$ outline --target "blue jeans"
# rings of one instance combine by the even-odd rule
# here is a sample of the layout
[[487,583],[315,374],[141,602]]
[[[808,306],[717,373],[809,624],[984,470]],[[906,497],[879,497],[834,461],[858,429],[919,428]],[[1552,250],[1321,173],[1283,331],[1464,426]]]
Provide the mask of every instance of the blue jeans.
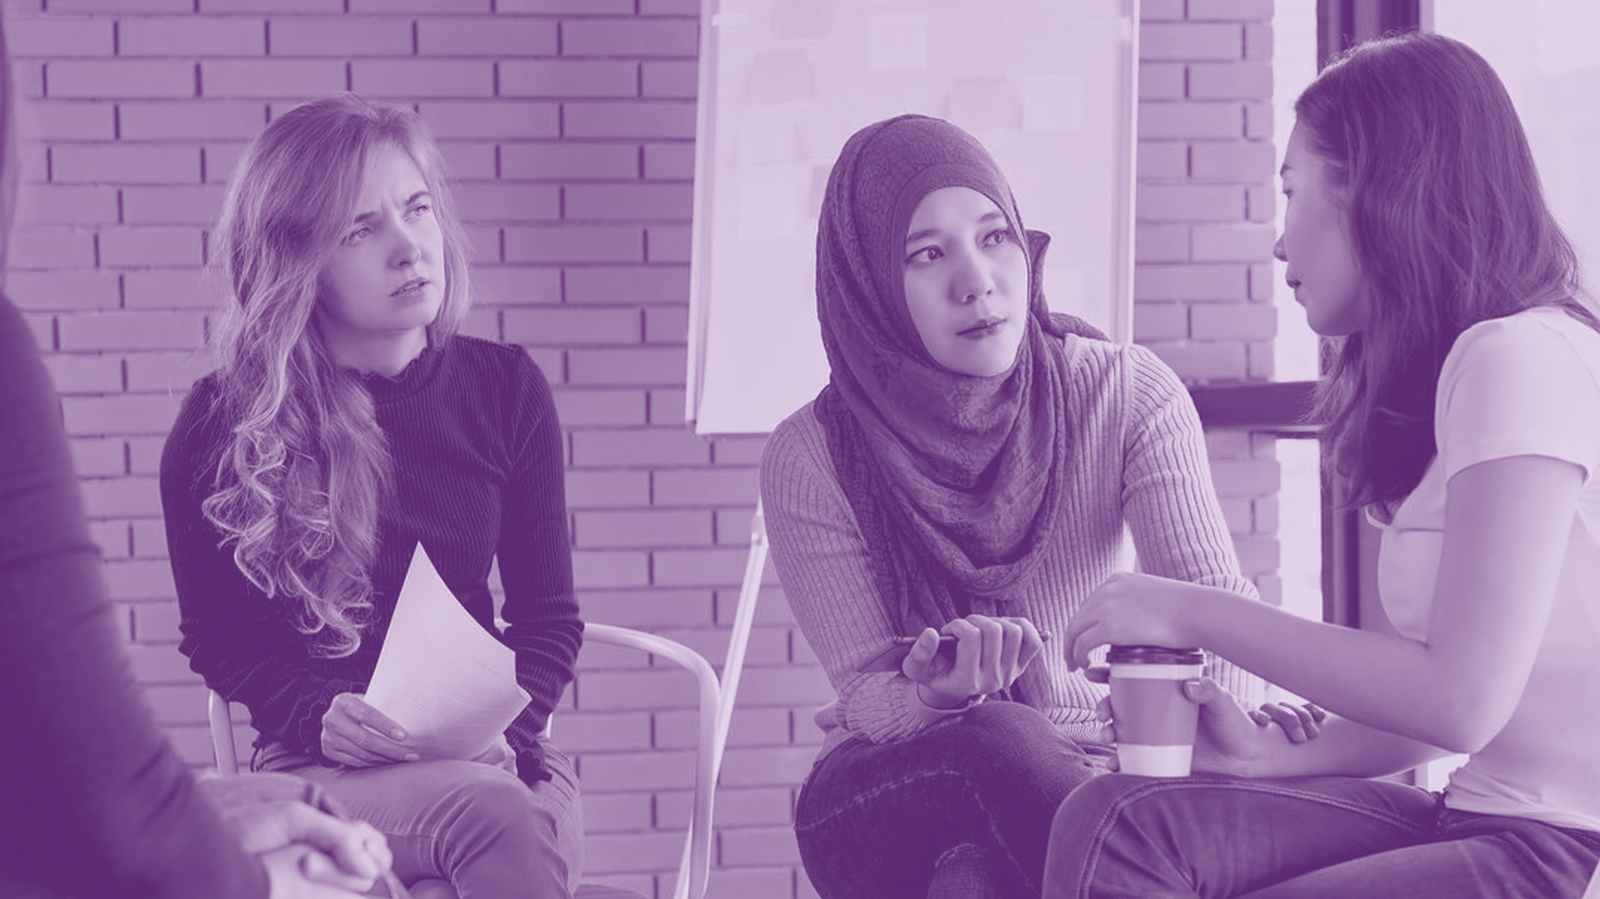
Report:
[[1015,702],[987,702],[904,741],[879,745],[857,738],[837,746],[817,762],[801,790],[796,809],[796,831],[802,860],[812,884],[824,899],[922,897],[1038,897],[1050,819],[1062,798],[1075,787],[1104,772],[1111,752],[1103,747],[1082,747],[1065,737],[1037,710]]
[[1487,897],[1579,898],[1600,857],[1600,833],[1562,828],[1528,819],[1462,812],[1445,808],[1439,795],[1393,782],[1333,777],[1255,780],[1205,776],[1165,780],[1117,774],[1098,779],[1063,802],[1052,826],[1044,889],[1045,899],[1073,897],[1247,897],[1257,899],[1295,897],[1431,899]]
[[427,878],[449,881],[461,899],[561,899],[576,890],[582,863],[582,820],[576,776],[570,759],[547,741],[544,762],[553,777],[531,789],[510,772],[492,765],[452,760],[425,761],[364,768],[325,767],[275,744],[262,750],[254,766],[259,770],[288,772],[320,785],[352,818],[367,821],[385,835],[394,857],[393,872],[408,885]]

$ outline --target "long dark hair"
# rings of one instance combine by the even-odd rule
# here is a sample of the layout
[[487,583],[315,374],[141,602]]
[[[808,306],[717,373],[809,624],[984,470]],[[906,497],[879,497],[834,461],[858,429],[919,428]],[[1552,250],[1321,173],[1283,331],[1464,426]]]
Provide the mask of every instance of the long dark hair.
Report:
[[1439,35],[1417,33],[1360,44],[1327,67],[1296,101],[1297,122],[1348,197],[1347,224],[1371,319],[1364,331],[1342,339],[1330,375],[1324,379],[1314,415],[1324,426],[1324,446],[1333,471],[1349,479],[1351,504],[1395,505],[1414,489],[1436,451],[1433,426],[1436,387],[1443,363],[1455,339],[1469,326],[1536,306],[1559,306],[1597,330],[1600,324],[1581,292],[1576,253],[1547,208],[1527,140],[1506,89],[1486,60],[1464,44]]

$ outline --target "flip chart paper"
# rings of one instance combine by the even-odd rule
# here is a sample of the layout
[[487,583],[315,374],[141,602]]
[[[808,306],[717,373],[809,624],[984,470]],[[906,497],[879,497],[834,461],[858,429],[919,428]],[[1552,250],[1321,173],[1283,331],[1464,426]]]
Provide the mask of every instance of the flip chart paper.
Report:
[[531,699],[516,682],[514,653],[482,627],[458,602],[419,543],[414,553],[365,701],[398,723],[423,757],[474,758],[488,750]]

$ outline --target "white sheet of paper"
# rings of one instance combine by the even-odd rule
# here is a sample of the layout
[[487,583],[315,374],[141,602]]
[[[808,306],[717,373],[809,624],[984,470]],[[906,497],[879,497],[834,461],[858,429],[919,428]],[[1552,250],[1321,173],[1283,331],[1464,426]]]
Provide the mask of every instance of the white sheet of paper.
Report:
[[414,554],[364,700],[407,730],[408,741],[421,747],[423,757],[473,758],[488,750],[531,699],[516,682],[514,652],[490,634],[459,604],[419,543]]

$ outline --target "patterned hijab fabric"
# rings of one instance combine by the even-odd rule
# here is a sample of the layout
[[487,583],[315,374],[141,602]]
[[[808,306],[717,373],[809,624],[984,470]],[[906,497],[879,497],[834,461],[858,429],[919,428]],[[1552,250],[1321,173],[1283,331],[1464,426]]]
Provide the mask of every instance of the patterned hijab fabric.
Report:
[[[1072,456],[1065,334],[1105,338],[1080,319],[1049,313],[1039,281],[1047,234],[1025,231],[1009,187],[988,152],[971,135],[937,118],[908,115],[866,126],[847,142],[829,177],[819,224],[816,285],[819,321],[832,376],[814,404],[842,487],[853,508],[881,594],[904,633],[972,614],[1002,614],[1007,595],[1033,571],[1058,519],[1062,486]],[[927,353],[910,315],[904,291],[904,246],[910,219],[925,195],[945,187],[969,187],[994,202],[1023,241],[1029,265],[1029,316],[1017,357],[1010,371],[990,378],[958,374],[943,368]]]

